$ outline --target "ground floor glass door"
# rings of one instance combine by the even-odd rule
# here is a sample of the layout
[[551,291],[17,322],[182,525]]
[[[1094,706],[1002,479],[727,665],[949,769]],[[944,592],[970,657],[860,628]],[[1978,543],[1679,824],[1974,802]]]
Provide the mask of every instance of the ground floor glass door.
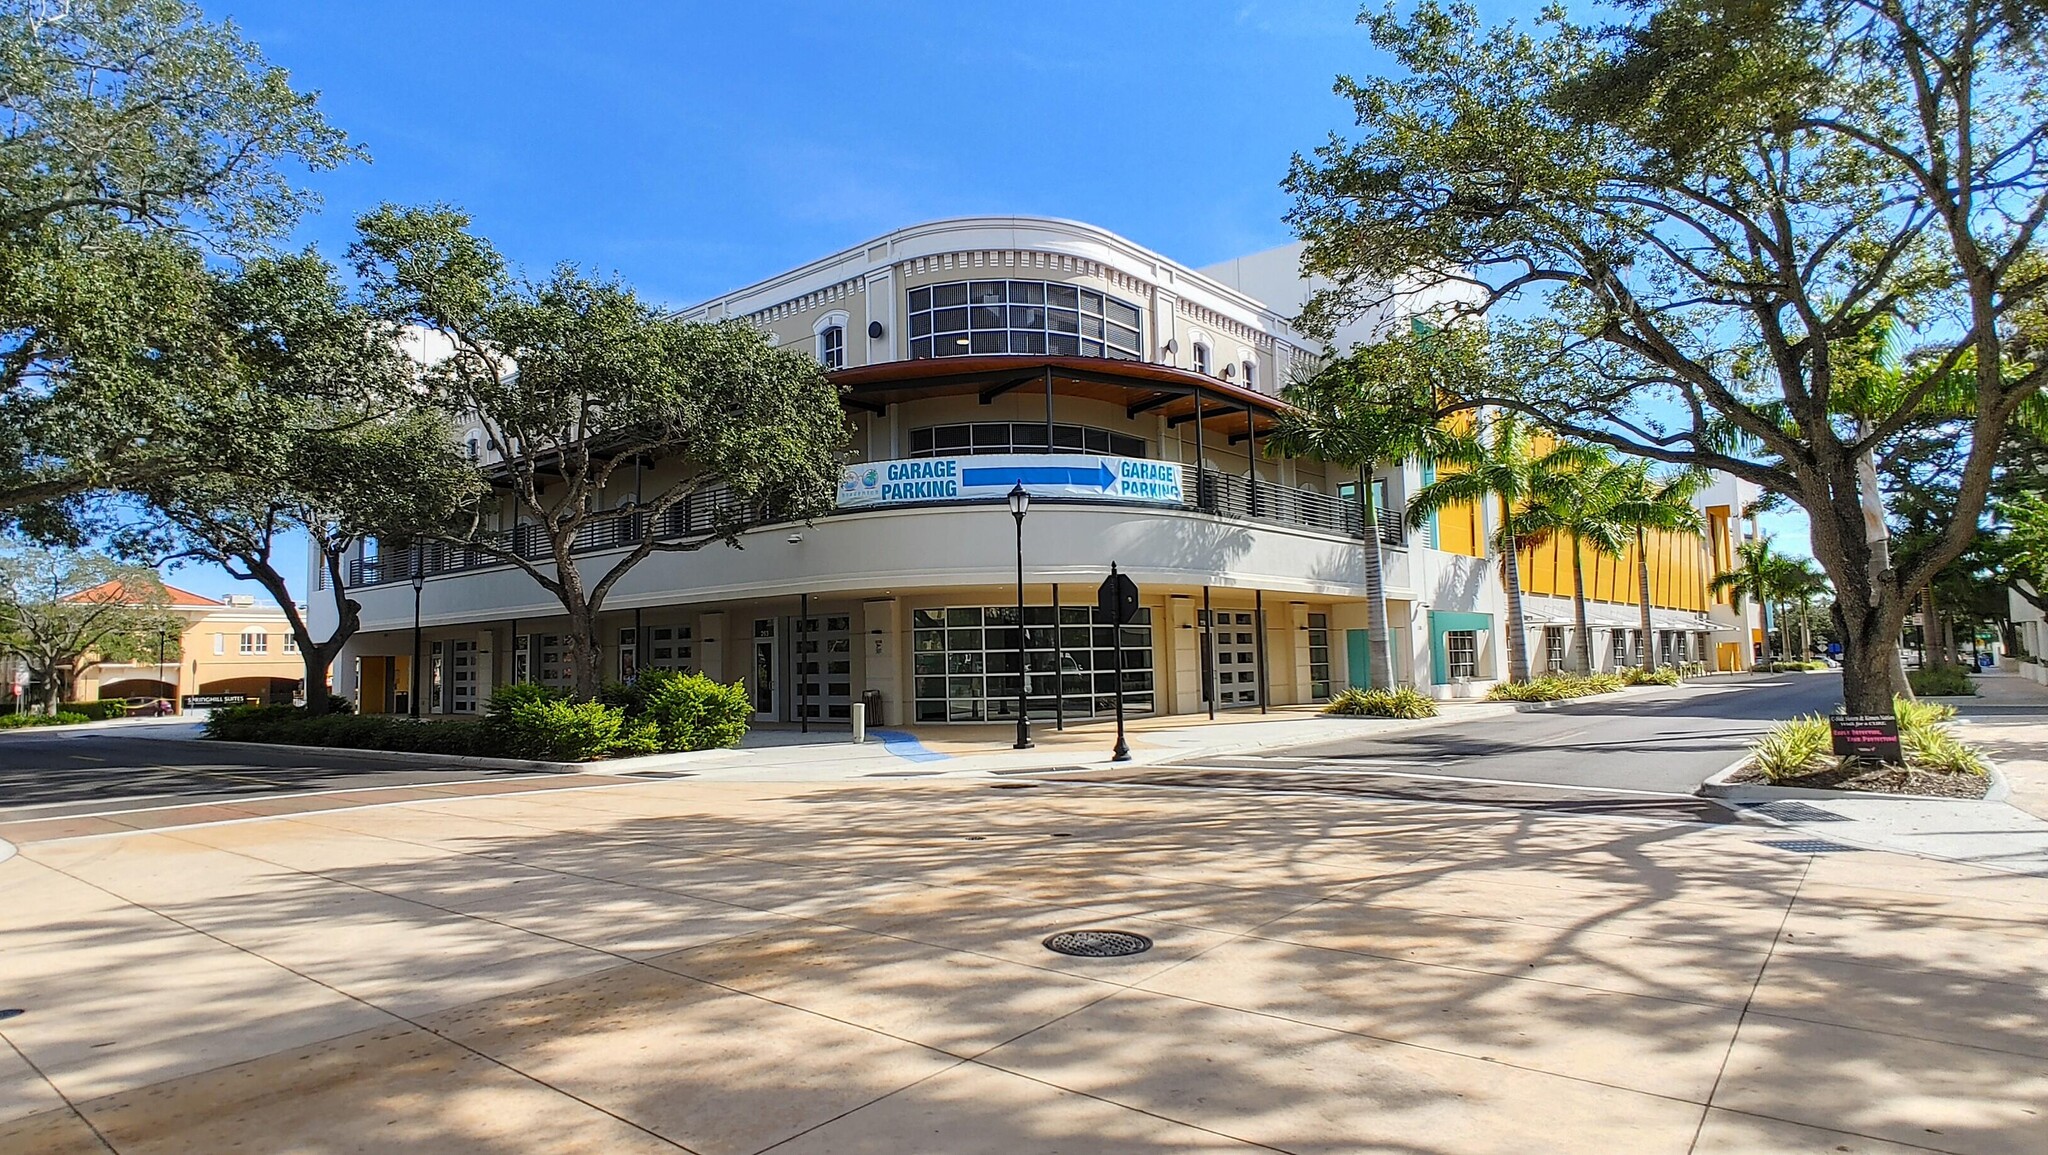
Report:
[[[1213,635],[1212,688],[1218,707],[1228,709],[1259,705],[1259,694],[1257,628],[1255,613],[1239,611],[1216,611]],[[1207,629],[1206,617],[1198,616],[1198,625]]]
[[798,711],[811,720],[850,720],[851,690],[851,643],[850,614],[829,614],[797,621],[795,632],[799,652],[795,666]]
[[449,643],[449,708],[452,713],[463,714],[475,713],[478,707],[477,694],[478,687],[476,653],[476,642],[467,640],[454,640]]

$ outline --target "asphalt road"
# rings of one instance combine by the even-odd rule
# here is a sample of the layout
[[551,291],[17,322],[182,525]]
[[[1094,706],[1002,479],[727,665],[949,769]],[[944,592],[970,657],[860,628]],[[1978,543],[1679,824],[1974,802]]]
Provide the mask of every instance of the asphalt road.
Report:
[[1247,789],[1482,803],[1563,812],[1629,814],[1686,821],[1728,821],[1728,809],[1689,798],[1703,780],[1733,762],[1747,743],[1783,717],[1833,710],[1840,700],[1839,675],[1819,673],[1704,681],[1670,689],[1637,690],[1557,705],[1546,711],[1474,719],[1377,737],[1262,749],[1256,753],[1182,759],[1166,767],[1086,772],[1059,776],[1071,780],[1201,788]]
[[367,788],[537,776],[535,771],[455,766],[430,766],[381,758],[378,754],[306,756],[265,746],[177,740],[196,732],[196,724],[140,723],[135,730],[98,728],[42,733],[29,730],[0,733],[0,821],[240,798],[268,794]]

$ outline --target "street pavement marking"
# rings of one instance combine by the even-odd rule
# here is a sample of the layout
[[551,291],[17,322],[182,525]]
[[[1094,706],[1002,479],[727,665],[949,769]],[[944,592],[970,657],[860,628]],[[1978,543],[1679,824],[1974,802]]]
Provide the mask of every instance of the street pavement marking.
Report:
[[1654,791],[1615,787],[1559,784],[1483,777],[1332,766],[1304,767],[1295,770],[1211,764],[1180,763],[1163,769],[1230,770],[1277,775],[1306,772],[1315,773],[1351,773],[1370,776],[1396,777],[1487,785],[1522,787],[1583,793],[1636,795],[1649,797],[1698,799],[1697,795],[1689,793]]
[[[57,816],[64,818],[113,817],[126,814],[137,814],[204,806],[230,806],[246,802],[313,797],[377,790],[416,788],[435,788],[466,785],[529,781],[538,778],[584,776],[576,773],[536,772],[521,776],[342,787],[305,791],[268,793],[222,797],[208,795],[190,797],[185,801],[150,807],[132,807]],[[83,804],[119,802],[123,799],[87,799],[70,802],[28,804],[20,806],[0,806],[0,816],[16,810]],[[135,796],[139,799],[156,797],[173,798],[183,796],[164,794]],[[33,820],[0,818],[0,822]],[[615,775],[593,775],[600,777],[619,777]]]

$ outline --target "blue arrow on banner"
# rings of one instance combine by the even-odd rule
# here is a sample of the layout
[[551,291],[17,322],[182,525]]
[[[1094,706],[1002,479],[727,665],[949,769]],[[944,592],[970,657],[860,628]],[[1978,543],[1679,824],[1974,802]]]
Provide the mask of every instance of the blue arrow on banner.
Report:
[[989,467],[962,469],[962,484],[966,487],[993,487],[1016,484],[1046,486],[1093,486],[1105,491],[1115,487],[1118,475],[1104,463],[1092,468],[1057,466]]

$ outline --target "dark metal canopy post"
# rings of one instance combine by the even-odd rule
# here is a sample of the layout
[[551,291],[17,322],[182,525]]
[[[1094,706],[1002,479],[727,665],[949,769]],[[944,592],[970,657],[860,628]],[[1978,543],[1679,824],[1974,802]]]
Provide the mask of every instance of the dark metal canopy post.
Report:
[[1057,582],[1051,586],[1052,600],[1052,633],[1054,644],[1053,670],[1054,684],[1054,706],[1056,730],[1064,732],[1064,681],[1060,587]]
[[[1112,761],[1129,761],[1131,757],[1125,734],[1125,701],[1124,697],[1123,624],[1120,618],[1122,614],[1113,615],[1115,702],[1116,739],[1112,754]],[[1113,580],[1117,575],[1116,562],[1112,562],[1111,573]]]
[[1255,617],[1256,629],[1255,636],[1258,693],[1260,698],[1259,706],[1261,715],[1268,713],[1269,682],[1267,660],[1266,621],[1264,617],[1262,589],[1255,589]]
[[1028,720],[1028,675],[1024,628],[1024,576],[1022,530],[1030,502],[1029,492],[1018,482],[1008,494],[1008,503],[1016,526],[1016,647],[1019,670],[1017,737],[1013,749],[1028,749],[1033,747]]
[[1216,715],[1216,684],[1218,680],[1215,665],[1214,638],[1214,613],[1212,608],[1210,586],[1204,585],[1203,590],[1203,639],[1204,659],[1203,663],[1204,685],[1204,695],[1207,701],[1208,717],[1213,721]]
[[1255,518],[1259,515],[1259,494],[1256,464],[1258,449],[1255,425],[1255,409],[1248,401],[1246,408],[1248,448],[1247,453],[1248,466],[1249,514]]
[[1050,454],[1055,451],[1053,442],[1054,414],[1054,385],[1052,368],[1048,365],[1045,371],[1045,421],[1046,443],[1044,453]]
[[1195,447],[1196,457],[1196,509],[1206,510],[1208,506],[1206,487],[1205,457],[1201,390],[1197,388],[1193,391],[1194,403]]

